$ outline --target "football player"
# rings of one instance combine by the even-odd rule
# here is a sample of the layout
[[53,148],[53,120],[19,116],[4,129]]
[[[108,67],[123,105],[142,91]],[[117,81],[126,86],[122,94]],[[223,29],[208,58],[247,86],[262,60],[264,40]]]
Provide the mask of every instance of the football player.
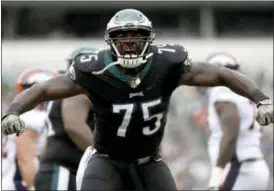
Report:
[[15,161],[16,155],[15,141],[15,137],[13,136],[3,136],[2,139],[1,151],[2,163],[1,165],[2,169],[1,168],[2,172],[2,185],[1,190],[15,190],[14,177],[16,169],[16,165]]
[[[10,166],[9,171],[14,184],[14,189],[19,190],[27,190],[33,188],[35,174],[39,166],[39,157],[45,145],[46,135],[46,131],[45,124],[46,114],[44,110],[45,103],[43,103],[38,105],[32,110],[21,115],[20,114],[20,119],[26,128],[23,135],[12,140],[7,141],[15,141],[15,147],[12,147],[13,144],[10,142],[8,144],[10,148],[7,151],[7,155],[10,161],[10,163],[14,164]],[[34,70],[25,70],[19,77],[17,81],[17,90],[19,94],[35,84],[41,83],[46,81],[56,76],[56,72],[49,70],[32,69]],[[13,152],[15,154],[13,159],[9,158]],[[11,181],[7,181],[8,183]],[[13,188],[9,189],[12,190]],[[15,149],[15,151],[12,150]]]
[[[49,102],[47,111],[48,115],[47,125],[48,131],[47,145],[45,151],[41,160],[41,164],[35,180],[35,190],[76,190],[76,173],[81,158],[86,148],[92,145],[92,140],[93,118],[92,106],[91,102],[86,95],[78,95],[66,99],[62,99]],[[88,53],[96,53],[97,50],[91,47],[83,47],[76,50],[71,54],[67,60],[69,66],[71,65],[75,57],[81,54]]]
[[[210,159],[212,166],[212,172],[209,184],[209,188],[215,190],[264,190],[267,188],[269,179],[269,170],[261,150],[261,126],[255,120],[256,110],[256,106],[253,102],[246,98],[237,94],[227,87],[221,86],[220,86],[209,89],[208,121],[210,132],[211,132],[208,144],[208,148]],[[216,53],[209,56],[208,62],[215,65],[239,71],[239,64],[235,58],[229,54],[225,53]]]
[[189,58],[187,50],[183,46],[166,44],[160,45],[152,45],[155,35],[151,22],[140,10],[126,9],[120,11],[113,16],[107,25],[105,39],[111,49],[101,50],[96,54],[90,53],[78,56],[70,67],[67,75],[62,75],[44,84],[34,86],[26,92],[16,96],[12,104],[2,119],[2,132],[6,135],[15,133],[19,136],[25,128],[20,122],[18,115],[25,112],[42,101],[57,99],[83,94],[88,95],[93,104],[95,116],[94,149],[87,148],[83,156],[78,169],[78,184],[82,190],[114,190],[118,189],[157,190],[176,190],[175,182],[169,169],[159,154],[159,148],[164,132],[170,97],[174,89],[181,85],[204,86],[227,86],[237,93],[250,99],[256,103],[258,108],[257,119],[263,126],[273,122],[273,108],[272,103],[268,97],[262,93],[251,79],[234,71],[205,63],[194,63]]

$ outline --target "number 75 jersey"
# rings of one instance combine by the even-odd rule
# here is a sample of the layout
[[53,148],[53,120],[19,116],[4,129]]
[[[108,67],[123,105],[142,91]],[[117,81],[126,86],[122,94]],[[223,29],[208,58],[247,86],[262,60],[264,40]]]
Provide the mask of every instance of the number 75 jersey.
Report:
[[[151,56],[143,67],[139,72],[139,78],[133,79],[121,72],[117,66],[109,66],[109,65],[115,61],[110,50],[104,50],[97,52],[81,55],[76,58],[74,63],[69,70],[68,76],[76,83],[80,85],[86,89],[94,106],[95,118],[95,130],[94,135],[95,143],[95,147],[99,152],[108,154],[110,156],[122,158],[130,161],[156,153],[163,137],[170,97],[174,89],[180,85],[180,80],[185,71],[189,71],[191,65],[188,59],[188,54],[182,46],[178,45],[162,45],[151,47]],[[103,70],[108,66],[106,70]]]

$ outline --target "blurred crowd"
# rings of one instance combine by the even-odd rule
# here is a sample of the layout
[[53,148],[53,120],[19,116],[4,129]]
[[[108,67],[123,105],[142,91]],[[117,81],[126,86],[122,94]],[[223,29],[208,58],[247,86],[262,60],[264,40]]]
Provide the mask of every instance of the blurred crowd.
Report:
[[[157,37],[183,36],[186,37],[203,37],[204,33],[208,32],[215,37],[233,37],[237,36],[246,37],[251,36],[270,37],[274,34],[272,29],[273,21],[273,14],[272,7],[263,2],[257,6],[256,4],[248,2],[243,5],[234,5],[220,4],[211,6],[205,3],[193,3],[191,6],[183,2],[179,4],[174,2],[160,4],[155,2],[142,2],[142,4],[134,5],[126,2],[122,3],[115,2],[112,7],[105,3],[98,3],[90,2],[87,5],[82,2],[68,3],[65,5],[59,2],[44,3],[20,4],[11,6],[12,3],[5,2],[2,11],[2,37],[10,39],[31,38],[54,38],[62,39],[73,38],[98,37],[104,35],[105,26],[112,14],[122,8],[141,8],[144,13],[153,21],[153,25],[157,33]],[[206,21],[211,19],[212,17],[212,21]]]

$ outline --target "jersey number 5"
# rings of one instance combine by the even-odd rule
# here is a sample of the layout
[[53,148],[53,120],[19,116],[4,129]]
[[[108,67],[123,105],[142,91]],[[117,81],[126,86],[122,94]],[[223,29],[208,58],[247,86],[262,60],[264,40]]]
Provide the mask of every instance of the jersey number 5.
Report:
[[[142,132],[143,134],[148,136],[153,134],[158,131],[161,126],[161,120],[164,114],[160,113],[152,115],[150,111],[151,108],[161,104],[161,99],[158,99],[156,100],[144,103],[141,104],[143,115],[143,119],[145,122],[154,119],[156,119],[155,126],[154,130],[153,128],[152,130],[149,126],[143,127]],[[131,104],[113,105],[113,112],[116,113],[120,113],[121,111],[125,111],[125,112],[122,123],[118,129],[117,134],[117,136],[124,137],[126,136],[126,132],[131,120],[132,113],[134,109],[135,104],[131,103],[133,104]]]
[[93,60],[97,61],[98,59],[98,54],[97,56],[98,52],[99,51],[94,51],[96,52],[90,52],[90,54],[87,54],[80,57],[81,64],[82,63],[89,62]]

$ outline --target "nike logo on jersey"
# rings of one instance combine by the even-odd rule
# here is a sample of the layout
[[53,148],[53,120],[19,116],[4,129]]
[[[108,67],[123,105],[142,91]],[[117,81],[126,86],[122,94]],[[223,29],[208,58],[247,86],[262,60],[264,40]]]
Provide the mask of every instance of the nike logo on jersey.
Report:
[[130,98],[138,96],[144,96],[143,92],[139,92],[137,93],[130,93],[129,96]]

